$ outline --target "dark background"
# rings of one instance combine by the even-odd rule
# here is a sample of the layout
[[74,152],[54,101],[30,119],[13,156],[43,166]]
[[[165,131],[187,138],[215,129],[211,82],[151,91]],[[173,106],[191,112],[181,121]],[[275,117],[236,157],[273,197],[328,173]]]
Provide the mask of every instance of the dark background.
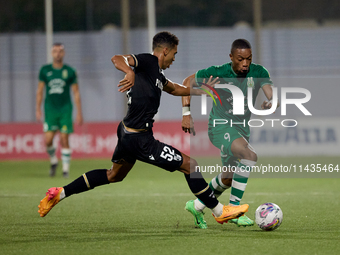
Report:
[[[252,25],[253,21],[252,4],[251,0],[165,0],[156,0],[156,18],[158,27],[177,27],[175,26],[205,27],[232,26],[239,21],[245,21]],[[121,23],[121,0],[53,0],[53,9],[54,31],[75,31],[100,30],[104,25],[111,24],[120,27]],[[316,20],[321,26],[324,21],[329,20],[340,19],[340,0],[262,0],[262,4],[263,22],[270,21],[279,21],[309,19]],[[0,32],[21,32],[44,31],[45,18],[44,17],[44,0],[0,0]],[[146,9],[146,0],[130,0],[130,25],[132,28],[141,27],[146,27],[147,22]]]

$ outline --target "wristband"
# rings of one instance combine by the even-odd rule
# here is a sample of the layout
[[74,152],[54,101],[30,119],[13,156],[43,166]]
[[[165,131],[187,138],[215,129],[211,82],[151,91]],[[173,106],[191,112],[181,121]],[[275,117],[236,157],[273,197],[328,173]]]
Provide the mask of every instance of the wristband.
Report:
[[190,110],[190,106],[185,106],[183,107],[182,108],[182,116],[184,116],[191,115]]

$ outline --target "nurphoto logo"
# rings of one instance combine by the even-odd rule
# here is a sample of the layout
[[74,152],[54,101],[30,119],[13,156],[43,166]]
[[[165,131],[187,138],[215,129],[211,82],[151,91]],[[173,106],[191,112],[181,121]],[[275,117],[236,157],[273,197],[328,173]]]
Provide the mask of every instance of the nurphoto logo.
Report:
[[[204,83],[200,83],[211,90],[216,95],[214,95],[209,91],[203,88],[199,88],[203,90],[208,94],[202,94],[201,97],[201,115],[207,115],[207,95],[209,95],[213,100],[216,107],[218,103],[216,102],[215,97],[218,99],[220,104],[223,105],[221,98],[216,89],[228,89],[232,95],[232,102],[228,102],[232,105],[232,115],[245,115],[245,97],[241,89],[232,84],[217,84],[213,87]],[[280,102],[281,112],[282,117],[287,115],[287,105],[294,105],[306,116],[312,116],[312,115],[303,104],[307,103],[311,99],[311,95],[310,91],[304,88],[292,87],[281,87],[281,98]],[[220,119],[215,119],[213,122],[213,126],[229,123],[230,126],[237,125],[247,126],[245,125],[247,124],[251,127],[262,127],[265,122],[270,122],[273,128],[275,122],[280,121],[283,127],[294,127],[298,124],[296,120],[292,119],[286,119],[282,120],[278,119],[251,119],[246,123],[245,119],[243,122],[232,122],[232,120]],[[272,88],[273,92],[272,105],[271,109],[265,109],[259,110],[254,108],[253,101],[253,92],[254,86],[248,86],[247,91],[248,95],[247,100],[247,105],[246,110],[249,109],[251,113],[261,116],[267,116],[272,114],[276,111],[278,103],[278,89],[274,87]],[[303,94],[304,98],[287,98],[288,93]]]

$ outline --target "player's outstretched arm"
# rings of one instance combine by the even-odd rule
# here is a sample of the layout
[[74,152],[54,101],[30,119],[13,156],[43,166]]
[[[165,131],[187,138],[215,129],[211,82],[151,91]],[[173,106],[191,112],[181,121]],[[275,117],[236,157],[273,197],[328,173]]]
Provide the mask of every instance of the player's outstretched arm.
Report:
[[[185,100],[185,103],[186,107],[183,107],[183,111],[186,111],[186,113],[183,113],[183,117],[182,126],[183,131],[191,133],[192,132],[195,136],[195,129],[194,131],[193,121],[190,115],[190,98],[191,100],[190,94],[194,92],[198,92],[201,94],[202,90],[192,90],[189,85],[187,86],[174,83],[170,81],[168,81],[168,83],[163,88],[163,90],[170,94],[177,96],[182,96],[182,101]],[[184,110],[188,108],[188,111]]]
[[119,82],[118,87],[120,87],[121,88],[117,91],[124,92],[128,90],[134,85],[135,79],[135,74],[131,67],[131,66],[135,66],[135,62],[134,58],[130,55],[116,55],[111,58],[112,62],[116,68],[117,69],[125,73],[126,74],[124,78]]
[[173,81],[168,80],[167,84],[163,87],[163,90],[168,93],[175,96],[186,96],[190,95],[190,87],[188,87],[184,85],[172,82]]
[[[181,96],[200,95],[205,94],[207,93],[203,90],[197,89],[191,89],[195,86],[197,86],[194,77],[194,75],[190,76],[184,80],[185,85],[183,85],[171,82],[173,81],[168,80],[168,83],[163,88],[163,90],[172,95],[177,96]],[[203,83],[208,85],[213,86],[218,83],[219,83],[218,78],[218,77],[213,80],[212,81],[213,78],[212,75],[206,83],[204,78]]]

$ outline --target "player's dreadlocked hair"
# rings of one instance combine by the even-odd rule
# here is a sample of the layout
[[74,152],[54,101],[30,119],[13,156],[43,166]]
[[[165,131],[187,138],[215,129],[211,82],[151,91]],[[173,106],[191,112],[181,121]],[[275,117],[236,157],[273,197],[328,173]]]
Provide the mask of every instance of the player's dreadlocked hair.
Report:
[[179,39],[173,34],[169,33],[171,32],[164,31],[156,34],[153,38],[153,46],[152,48],[153,50],[158,47],[164,46],[164,45],[170,48],[172,48],[179,43]]
[[237,49],[251,49],[251,45],[248,40],[242,39],[239,39],[235,40],[232,44],[231,49],[231,53],[232,53]]

